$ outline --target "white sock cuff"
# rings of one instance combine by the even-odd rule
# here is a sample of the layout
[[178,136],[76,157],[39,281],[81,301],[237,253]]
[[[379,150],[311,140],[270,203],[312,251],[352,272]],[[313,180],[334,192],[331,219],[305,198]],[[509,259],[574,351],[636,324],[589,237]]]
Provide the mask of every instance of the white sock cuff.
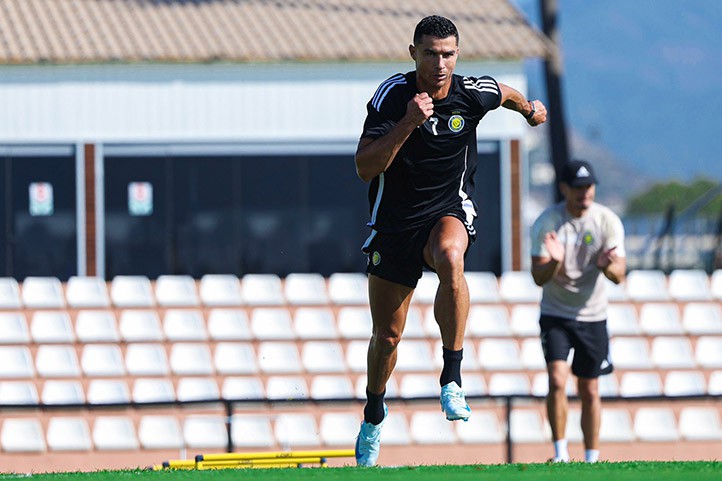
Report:
[[586,462],[588,462],[593,463],[598,461],[599,457],[599,450],[590,449],[586,449],[588,450],[585,450],[585,458]]

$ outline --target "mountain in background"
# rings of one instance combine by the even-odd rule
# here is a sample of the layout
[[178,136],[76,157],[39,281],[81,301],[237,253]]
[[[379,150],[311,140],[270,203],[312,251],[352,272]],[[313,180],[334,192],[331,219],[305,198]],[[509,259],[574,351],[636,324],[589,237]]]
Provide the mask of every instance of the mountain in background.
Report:
[[[619,178],[613,180],[621,196],[630,192],[630,183],[645,177],[658,181],[680,180],[686,182],[698,177],[705,177],[718,182],[722,181],[722,155],[719,148],[722,131],[722,14],[722,0],[606,0],[602,2],[583,0],[559,0],[559,22],[565,73],[562,83],[566,122],[571,135],[571,155],[585,158],[596,152],[605,151],[610,162],[616,163],[610,172],[619,172]],[[545,100],[546,95],[542,61],[528,63],[530,95]],[[539,10],[541,0],[512,0],[536,27],[541,29]]]

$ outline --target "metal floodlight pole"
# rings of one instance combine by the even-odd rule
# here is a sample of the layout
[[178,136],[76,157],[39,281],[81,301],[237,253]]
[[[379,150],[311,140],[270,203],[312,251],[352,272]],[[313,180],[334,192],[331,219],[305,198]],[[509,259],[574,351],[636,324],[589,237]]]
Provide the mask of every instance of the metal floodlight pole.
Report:
[[[562,98],[561,85],[561,80],[563,76],[563,65],[560,44],[560,35],[557,27],[558,13],[558,0],[541,0],[542,28],[544,33],[552,42],[550,55],[545,59],[545,73],[548,101],[548,117],[550,137],[550,145],[553,164],[557,179],[563,165],[569,161],[569,155],[567,137]],[[562,196],[558,188],[558,183],[555,183],[555,197],[557,201],[562,201]]]

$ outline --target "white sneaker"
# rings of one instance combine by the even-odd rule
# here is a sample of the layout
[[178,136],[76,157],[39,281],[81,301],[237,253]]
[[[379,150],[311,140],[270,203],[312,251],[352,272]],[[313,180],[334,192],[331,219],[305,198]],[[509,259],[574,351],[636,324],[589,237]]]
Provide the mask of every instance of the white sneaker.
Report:
[[460,420],[467,421],[471,414],[470,408],[465,399],[465,394],[456,382],[452,381],[441,388],[440,402],[442,411],[446,414],[446,419],[451,421]]
[[556,456],[547,460],[548,463],[565,463],[569,462],[569,458],[560,457],[556,457]]
[[362,420],[359,433],[356,440],[355,449],[355,456],[358,466],[370,467],[375,465],[379,456],[381,430],[388,414],[388,408],[384,402],[384,418],[377,426]]

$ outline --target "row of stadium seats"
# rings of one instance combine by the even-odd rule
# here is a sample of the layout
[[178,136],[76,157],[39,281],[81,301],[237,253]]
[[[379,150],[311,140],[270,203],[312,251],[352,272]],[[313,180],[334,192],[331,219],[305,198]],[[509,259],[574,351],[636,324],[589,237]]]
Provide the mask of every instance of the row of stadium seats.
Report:
[[[112,279],[109,290],[105,280],[92,277],[70,277],[64,289],[62,283],[55,277],[27,277],[21,287],[14,278],[0,278],[0,309],[34,308],[83,308],[114,307],[170,307],[262,305],[350,305],[367,303],[367,279],[362,273],[335,273],[327,279],[319,274],[297,273],[290,274],[284,279],[272,274],[246,274],[241,279],[234,275],[205,275],[197,282],[188,275],[162,275],[153,283],[145,276],[117,276]],[[668,276],[658,270],[636,270],[630,272],[626,282],[619,286],[609,283],[611,299],[615,301],[687,301],[722,300],[722,270],[715,271],[710,277],[702,270],[675,270]],[[489,272],[466,272],[472,303],[517,302],[537,302],[540,297],[540,288],[534,284],[529,272],[510,272],[502,273],[500,278]],[[415,302],[433,304],[438,281],[433,273],[426,272],[420,281],[414,296]]]
[[[179,416],[148,414],[136,419],[121,415],[100,415],[90,420],[77,416],[52,416],[44,423],[37,417],[5,418],[0,429],[0,448],[7,453],[59,451],[114,451],[166,449],[224,449],[229,442],[225,416],[208,414]],[[293,449],[324,446],[331,447],[350,446],[357,433],[360,417],[359,412],[341,411],[321,413],[318,418],[312,413],[282,413],[274,415],[236,414],[231,417],[231,435],[235,449],[266,448]],[[678,441],[722,440],[722,426],[717,407],[689,407],[682,408],[678,418],[672,409],[664,407],[641,407],[633,413],[623,408],[603,408],[600,434],[601,442]],[[419,410],[409,414],[391,411],[381,439],[384,446],[403,445],[486,444],[500,444],[506,437],[506,428],[497,411],[477,407],[468,423],[449,423],[435,410]],[[550,440],[549,429],[537,409],[516,409],[511,412],[510,429],[511,440],[517,443],[544,443]],[[582,434],[579,425],[580,411],[571,408],[567,436],[571,442],[581,442]]]
[[[284,400],[365,399],[365,375],[329,374],[318,374],[312,376],[288,375],[193,377],[147,377],[122,378],[62,379],[0,381],[0,403],[7,405],[32,405],[41,402],[47,405],[88,403],[93,405],[153,402],[200,401],[217,399],[244,400]],[[618,372],[600,378],[600,391],[603,397],[684,396],[709,395],[722,395],[722,370],[711,371],[706,377],[703,371],[687,370],[671,370],[662,375],[660,371],[634,371]],[[471,396],[547,395],[548,379],[546,371],[511,373],[465,373],[463,377],[464,390]],[[428,397],[435,398],[439,395],[439,376],[438,371],[423,373],[396,373],[387,386],[388,396],[408,399]],[[571,396],[576,393],[575,380],[571,378],[566,389]]]
[[[39,310],[31,312],[17,311],[0,312],[0,344],[126,342],[254,340],[367,339],[373,325],[368,307],[346,306],[334,309],[326,307],[304,307],[212,308],[206,311],[199,309],[123,309],[117,314],[112,310]],[[608,312],[608,328],[612,336],[627,335],[638,336],[722,334],[722,304],[715,302],[694,302],[685,304],[681,310],[677,303],[646,302],[638,307],[630,303],[611,303]],[[539,306],[535,304],[512,305],[472,305],[467,325],[468,336],[472,338],[507,337],[535,337],[539,335]],[[404,338],[438,338],[439,332],[432,307],[411,306],[404,333]]]
[[[116,377],[130,375],[230,375],[241,374],[324,373],[365,372],[368,342],[364,340],[345,341],[264,341],[255,345],[249,342],[218,342],[130,343],[126,345],[99,343],[77,346],[66,344],[41,344],[31,349],[23,345],[0,346],[0,379],[82,377]],[[685,336],[657,336],[650,341],[643,337],[613,337],[610,342],[611,358],[618,369],[707,369],[722,368],[722,336],[701,336],[693,342]],[[540,341],[536,338],[520,339],[483,339],[479,341],[466,340],[464,350],[464,369],[473,372],[544,370],[545,364]],[[406,339],[398,345],[396,370],[402,372],[424,372],[437,370],[442,366],[440,340]]]

